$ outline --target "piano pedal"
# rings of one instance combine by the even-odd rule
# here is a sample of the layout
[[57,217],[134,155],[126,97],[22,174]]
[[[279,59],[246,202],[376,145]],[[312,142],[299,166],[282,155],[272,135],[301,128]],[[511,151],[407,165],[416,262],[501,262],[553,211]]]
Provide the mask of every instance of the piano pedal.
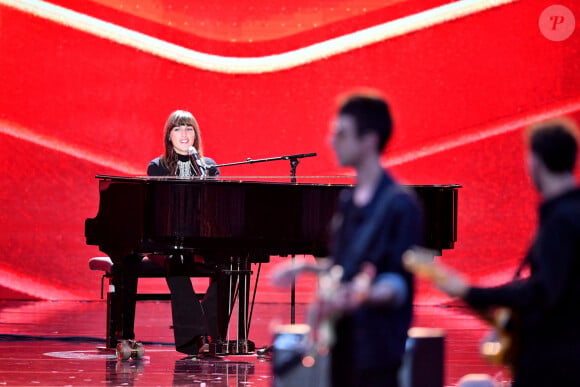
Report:
[[143,359],[145,352],[144,346],[141,342],[134,340],[121,340],[116,347],[116,355],[118,360],[124,361],[130,359],[140,360]]
[[256,349],[255,347],[255,343],[249,340],[229,340],[225,341],[212,342],[210,345],[210,353],[218,355],[242,355],[254,353]]

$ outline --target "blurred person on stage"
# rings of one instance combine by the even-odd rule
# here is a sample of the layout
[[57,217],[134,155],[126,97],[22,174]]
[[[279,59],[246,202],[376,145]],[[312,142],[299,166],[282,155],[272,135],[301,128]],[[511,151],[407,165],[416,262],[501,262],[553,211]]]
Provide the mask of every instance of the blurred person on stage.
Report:
[[540,196],[538,211],[538,226],[533,240],[512,281],[500,286],[484,287],[471,285],[458,273],[449,267],[439,266],[440,275],[435,277],[436,285],[450,296],[459,297],[478,310],[501,307],[510,311],[511,320],[502,328],[505,335],[509,335],[510,348],[505,348],[505,363],[511,367],[513,372],[513,387],[523,387],[580,386],[580,372],[576,368],[580,363],[580,272],[580,194],[574,172],[577,157],[578,137],[576,124],[568,118],[558,118],[532,125],[526,132],[528,174]]
[[393,125],[390,109],[385,99],[376,91],[366,90],[349,95],[340,103],[332,131],[332,147],[341,166],[354,168],[356,175],[356,183],[353,189],[345,190],[340,197],[339,206],[331,225],[332,230],[330,262],[333,266],[341,268],[342,274],[338,288],[331,298],[319,301],[318,309],[334,317],[334,344],[331,349],[331,386],[398,386],[398,374],[413,313],[414,280],[411,274],[402,267],[402,255],[406,250],[421,243],[423,231],[423,215],[418,200],[413,193],[401,186],[381,164],[381,157],[392,135]]

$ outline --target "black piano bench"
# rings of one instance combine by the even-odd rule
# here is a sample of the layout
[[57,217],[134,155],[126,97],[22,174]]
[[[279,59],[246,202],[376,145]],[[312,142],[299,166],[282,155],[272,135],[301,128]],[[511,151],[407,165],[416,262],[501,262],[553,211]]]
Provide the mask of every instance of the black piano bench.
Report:
[[[118,308],[112,307],[114,300],[110,288],[113,282],[113,263],[110,257],[96,257],[89,259],[89,266],[90,270],[99,271],[103,272],[101,280],[101,299],[105,299],[105,279],[108,279],[107,284],[107,294],[106,298],[107,302],[106,339],[107,344],[107,348],[115,348],[119,339],[123,339],[123,337],[116,337],[116,328],[123,319],[119,313]],[[138,264],[137,278],[165,278],[167,275],[167,269],[145,257]],[[169,291],[166,293],[135,293],[135,301],[158,300],[171,300],[171,295]],[[189,270],[184,274],[190,277],[211,277],[211,273],[207,272]],[[131,326],[134,326],[134,320],[125,322]],[[203,293],[196,293],[201,298],[205,297]]]
[[[106,278],[110,279],[112,276],[112,271],[113,263],[110,257],[94,257],[89,260],[89,270],[102,271],[103,275],[101,279],[101,299],[104,299],[105,283]],[[147,258],[143,258],[139,267],[138,278],[165,278],[166,273],[162,267],[151,261]],[[139,293],[135,296],[138,301],[149,300],[170,300],[171,298],[170,293]]]

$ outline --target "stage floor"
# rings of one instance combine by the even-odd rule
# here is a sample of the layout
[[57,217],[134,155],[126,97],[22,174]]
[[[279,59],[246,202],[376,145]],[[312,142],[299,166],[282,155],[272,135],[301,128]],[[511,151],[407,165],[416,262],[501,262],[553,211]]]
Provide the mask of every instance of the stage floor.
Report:
[[[98,350],[104,345],[106,306],[104,301],[26,301],[0,300],[0,385],[17,386],[100,386],[107,385],[150,386],[188,385],[205,386],[271,386],[272,380],[272,360],[260,359],[255,355],[238,355],[209,360],[193,360],[175,351],[173,346],[169,301],[144,301],[137,304],[136,331],[137,338],[145,343],[146,352],[143,360],[118,361],[113,353]],[[445,330],[445,386],[455,386],[462,375],[473,373],[487,373],[504,383],[510,378],[507,370],[491,365],[479,356],[479,343],[489,329],[463,307],[451,306],[417,306],[414,326],[441,328]],[[272,326],[289,322],[290,309],[288,304],[259,303],[255,305],[249,336],[259,349],[272,343]],[[296,322],[303,322],[306,304],[296,306]]]

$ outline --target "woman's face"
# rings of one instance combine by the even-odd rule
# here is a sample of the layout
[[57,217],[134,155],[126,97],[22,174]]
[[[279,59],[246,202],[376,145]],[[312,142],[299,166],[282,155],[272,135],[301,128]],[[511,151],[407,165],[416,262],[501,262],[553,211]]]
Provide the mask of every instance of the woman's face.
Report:
[[170,132],[170,140],[173,146],[176,153],[183,155],[189,155],[189,148],[194,145],[195,140],[196,136],[193,126],[189,125],[182,125],[173,127]]

